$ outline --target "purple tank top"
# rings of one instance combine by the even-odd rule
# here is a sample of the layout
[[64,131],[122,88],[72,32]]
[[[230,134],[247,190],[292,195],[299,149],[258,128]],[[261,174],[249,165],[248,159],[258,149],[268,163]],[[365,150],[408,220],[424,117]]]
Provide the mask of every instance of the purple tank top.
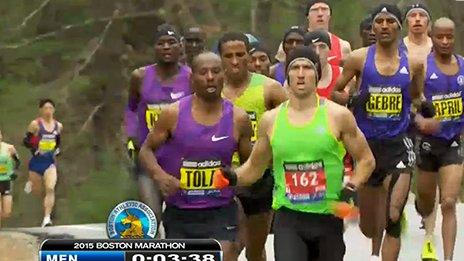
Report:
[[39,137],[39,141],[38,148],[39,150],[42,154],[47,153],[52,153],[55,151],[57,140],[57,136],[59,135],[58,128],[58,124],[57,120],[52,131],[47,131],[43,123],[42,119],[39,118],[37,121],[38,121],[39,129],[38,133]]
[[461,57],[456,55],[459,67],[458,73],[452,76],[446,75],[437,67],[433,52],[427,56],[427,70],[426,74],[424,94],[427,100],[432,102],[436,111],[436,118],[440,120],[441,124],[441,131],[433,135],[433,136],[450,140],[460,134],[463,120],[463,99],[464,77],[464,59]]
[[394,137],[407,131],[410,120],[411,97],[409,91],[410,82],[411,84],[408,60],[406,53],[399,49],[400,63],[397,72],[391,76],[383,76],[376,69],[375,62],[376,44],[369,47],[362,75],[361,84],[359,89],[360,95],[370,94],[369,100],[361,107],[354,108],[354,114],[359,127],[367,139],[382,139]]
[[176,194],[165,199],[166,204],[184,209],[202,209],[219,207],[230,204],[234,196],[234,190],[230,188],[219,190],[212,188],[212,176],[215,170],[221,167],[221,165],[230,166],[233,154],[237,147],[237,142],[233,135],[233,105],[229,101],[223,100],[223,106],[222,117],[216,125],[212,126],[205,126],[198,123],[194,120],[191,112],[193,96],[189,96],[180,100],[179,105],[179,114],[176,128],[172,136],[157,152],[157,159],[162,169],[180,180],[181,188]]
[[283,86],[286,79],[285,74],[285,64],[281,62],[282,63],[277,64],[276,68],[275,69],[275,80],[277,81]]
[[155,65],[146,66],[145,74],[140,92],[140,100],[137,107],[138,129],[138,140],[139,144],[143,143],[149,131],[157,120],[162,107],[174,102],[181,98],[191,94],[189,79],[190,71],[189,67],[182,65],[176,78],[172,83],[167,84],[163,84],[159,81]]

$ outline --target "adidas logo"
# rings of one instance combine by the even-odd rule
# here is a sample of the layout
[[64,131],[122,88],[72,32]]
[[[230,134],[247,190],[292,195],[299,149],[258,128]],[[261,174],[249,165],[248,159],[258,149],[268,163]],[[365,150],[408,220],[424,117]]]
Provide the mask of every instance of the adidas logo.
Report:
[[406,67],[403,66],[399,72],[402,74],[409,74],[409,73]]
[[396,166],[396,168],[401,169],[402,169],[406,168],[405,163],[404,165],[403,161],[400,161]]
[[430,77],[431,80],[438,79],[438,77],[434,72]]
[[459,145],[455,140],[451,145],[451,147],[458,147]]

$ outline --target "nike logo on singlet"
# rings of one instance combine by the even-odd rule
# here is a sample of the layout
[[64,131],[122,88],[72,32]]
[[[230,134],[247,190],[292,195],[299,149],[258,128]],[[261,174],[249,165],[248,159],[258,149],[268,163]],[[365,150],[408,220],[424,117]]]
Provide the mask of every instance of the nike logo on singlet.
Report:
[[216,137],[214,134],[211,139],[213,142],[219,141],[225,139],[229,137],[230,136],[226,136]]
[[184,94],[184,92],[176,92],[178,93],[171,92],[170,95],[173,100],[175,100],[181,98]]

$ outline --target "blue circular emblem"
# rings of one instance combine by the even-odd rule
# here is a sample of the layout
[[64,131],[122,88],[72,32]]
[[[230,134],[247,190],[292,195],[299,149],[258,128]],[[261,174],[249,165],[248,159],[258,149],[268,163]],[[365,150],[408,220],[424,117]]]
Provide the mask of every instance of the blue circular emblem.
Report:
[[151,209],[144,203],[137,201],[126,201],[117,205],[111,212],[108,218],[107,227],[107,231],[109,239],[153,239],[157,233],[157,219],[152,209]]

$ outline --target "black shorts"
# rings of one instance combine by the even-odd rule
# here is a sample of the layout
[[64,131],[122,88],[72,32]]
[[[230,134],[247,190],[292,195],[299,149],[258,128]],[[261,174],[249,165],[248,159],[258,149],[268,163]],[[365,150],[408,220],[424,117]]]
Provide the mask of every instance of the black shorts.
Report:
[[245,214],[248,216],[265,213],[271,210],[273,197],[274,178],[271,170],[267,169],[264,174],[262,178],[260,179],[250,187],[243,188],[239,188],[237,195],[240,200],[242,206]]
[[171,206],[167,206],[163,214],[163,223],[166,234],[166,238],[177,239],[205,239],[212,238],[221,241],[235,241],[237,236],[238,226],[237,203],[234,201],[229,205],[219,208],[196,210],[191,210],[181,209]]
[[0,195],[4,196],[7,195],[11,195],[12,193],[12,182],[10,181],[0,181]]
[[373,186],[381,186],[384,180],[388,175],[406,173],[411,174],[413,171],[416,159],[413,142],[407,135],[403,134],[390,139],[372,139],[367,141],[377,163],[375,169],[367,182],[368,185]]
[[321,260],[342,261],[346,250],[343,238],[343,220],[332,215],[314,214],[294,211],[286,208],[282,208],[276,211],[274,227],[274,249],[276,261],[285,261],[289,260],[296,261]]
[[432,172],[436,172],[442,167],[449,165],[458,164],[462,164],[463,160],[461,149],[461,141],[459,136],[456,137],[450,140],[429,136],[417,136],[417,149],[416,147],[417,163],[419,169],[426,171]]

